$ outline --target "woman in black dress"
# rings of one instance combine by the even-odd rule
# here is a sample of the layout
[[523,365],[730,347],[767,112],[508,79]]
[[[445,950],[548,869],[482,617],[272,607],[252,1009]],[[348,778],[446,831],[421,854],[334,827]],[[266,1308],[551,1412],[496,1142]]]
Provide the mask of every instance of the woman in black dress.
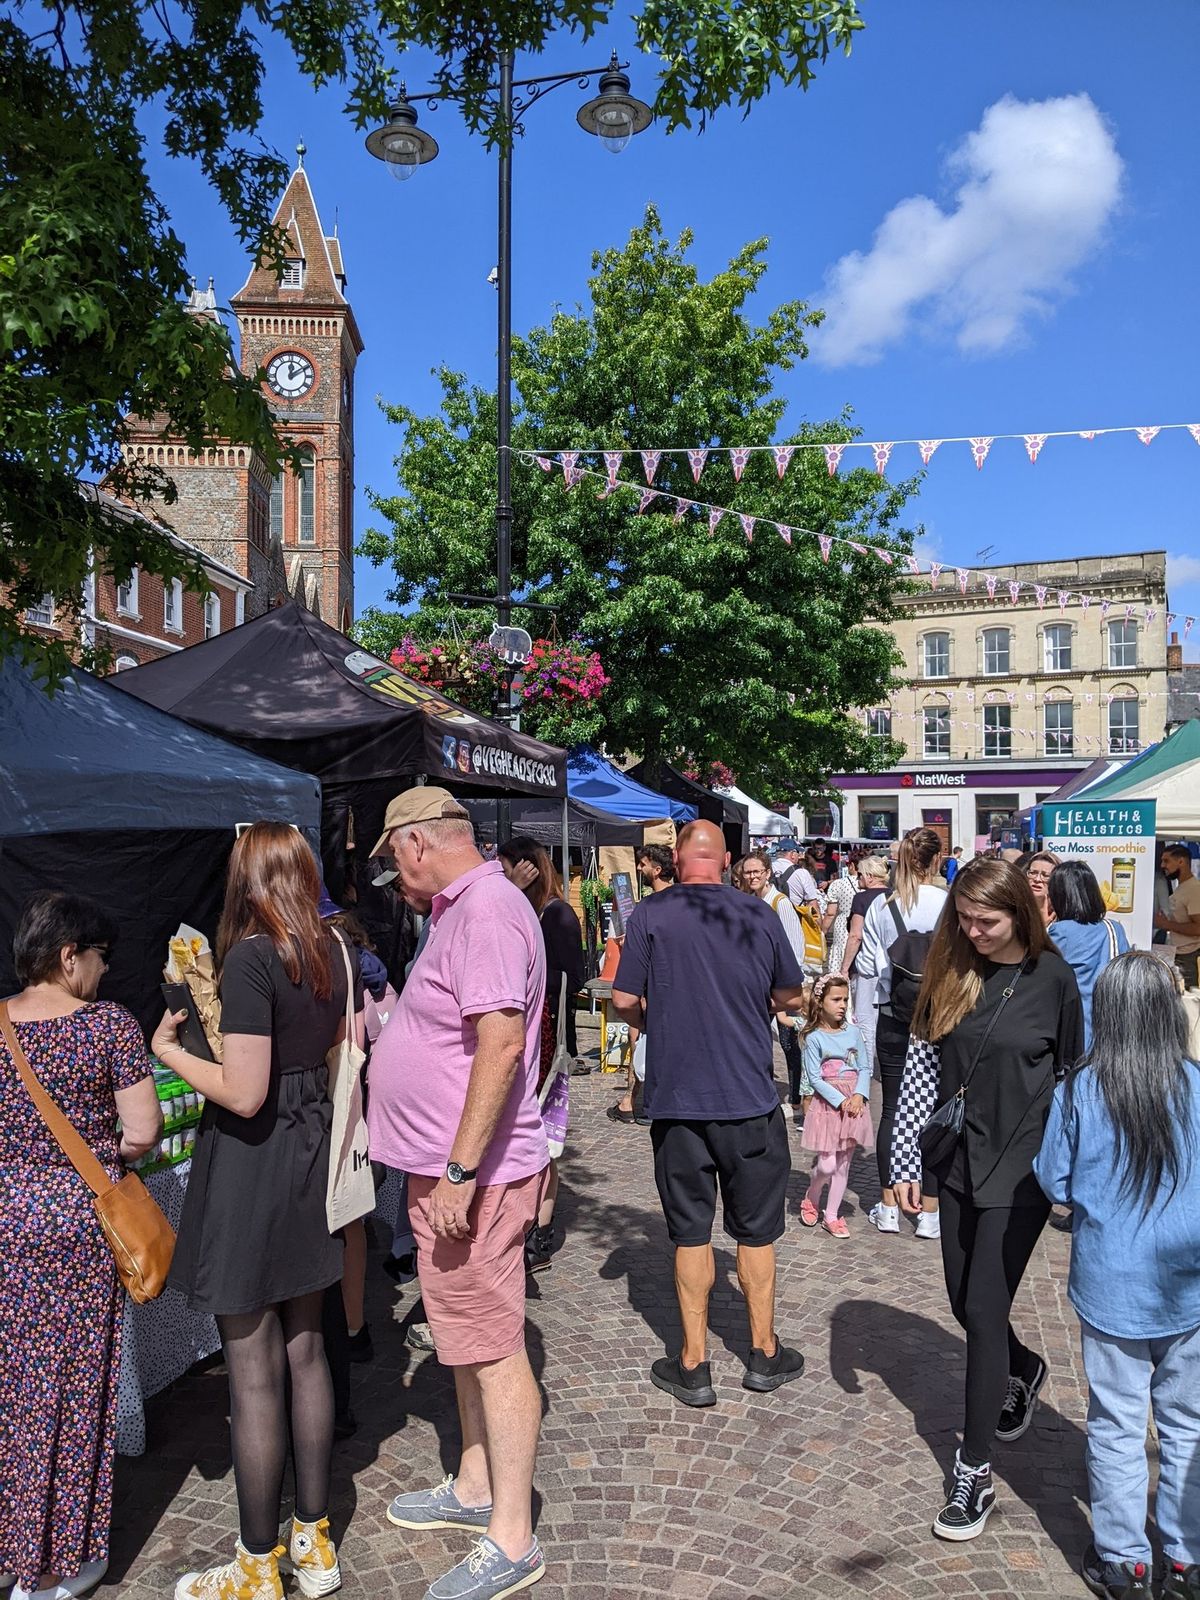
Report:
[[[233,1562],[180,1578],[175,1600],[216,1600],[229,1591],[257,1600],[278,1594],[279,1557],[289,1557],[305,1597],[330,1594],[342,1581],[326,1518],[335,1408],[322,1337],[323,1292],[342,1277],[342,1243],[327,1229],[326,1196],[332,1114],[325,1057],[345,1031],[349,980],[344,949],[318,916],[320,881],[314,856],[300,833],[284,823],[257,823],[239,837],[232,854],[216,951],[222,1004],[223,1064],[202,1061],[182,1048],[175,1033],[182,1016],[166,1015],[153,1040],[154,1051],[207,1098],[169,1282],[197,1309],[217,1316],[229,1378],[234,1469],[241,1531]],[[288,1550],[277,1542],[288,1433],[286,1390],[289,1373],[297,1507]],[[356,995],[354,1023],[362,1042],[361,995]]]
[[932,1525],[936,1536],[960,1542],[982,1532],[995,1501],[989,1464],[992,1443],[1016,1441],[1028,1429],[1047,1370],[1044,1359],[1022,1345],[1009,1320],[1013,1300],[1050,1211],[1033,1171],[1056,1083],[1083,1053],[1082,1006],[1074,973],[1049,941],[1026,876],[1008,862],[977,859],[957,872],[933,941],[913,1016],[912,1037],[892,1142],[891,1176],[906,1212],[919,1207],[921,1159],[917,1133],[931,1110],[964,1089],[965,1126],[951,1158],[940,1171],[942,1261],[952,1312],[966,1333],[967,1367],[963,1444],[955,1459],[952,1493]]

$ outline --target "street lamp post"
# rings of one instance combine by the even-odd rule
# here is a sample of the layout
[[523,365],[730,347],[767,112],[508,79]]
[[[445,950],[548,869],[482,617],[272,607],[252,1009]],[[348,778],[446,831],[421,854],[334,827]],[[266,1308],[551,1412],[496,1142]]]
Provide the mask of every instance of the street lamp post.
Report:
[[[594,135],[615,155],[625,148],[632,136],[648,127],[653,115],[650,107],[630,94],[630,80],[614,52],[607,67],[514,80],[512,50],[500,51],[496,94],[496,128],[498,152],[497,296],[497,358],[496,609],[499,626],[509,626],[513,604],[511,571],[513,511],[511,492],[512,360],[512,160],[515,137],[523,131],[523,115],[552,90],[573,83],[585,89],[598,77],[598,93],[578,110],[577,122],[584,131]],[[402,85],[400,97],[390,110],[388,123],[367,136],[367,151],[385,162],[394,176],[403,181],[438,155],[438,144],[418,123],[414,105],[427,102],[433,109],[444,96],[430,92],[409,97]],[[511,713],[506,682],[502,715],[507,720]]]

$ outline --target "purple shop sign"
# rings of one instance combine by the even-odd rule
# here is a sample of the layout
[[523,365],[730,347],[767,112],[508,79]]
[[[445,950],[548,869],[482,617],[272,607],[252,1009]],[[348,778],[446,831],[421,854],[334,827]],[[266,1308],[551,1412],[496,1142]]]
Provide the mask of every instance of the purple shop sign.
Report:
[[1006,791],[1031,787],[1055,789],[1082,770],[1080,766],[1058,769],[1041,768],[1027,769],[1015,768],[1007,764],[998,764],[994,769],[971,769],[949,766],[871,774],[836,775],[831,781],[836,788],[849,791],[893,792],[899,789],[919,792],[981,789]]

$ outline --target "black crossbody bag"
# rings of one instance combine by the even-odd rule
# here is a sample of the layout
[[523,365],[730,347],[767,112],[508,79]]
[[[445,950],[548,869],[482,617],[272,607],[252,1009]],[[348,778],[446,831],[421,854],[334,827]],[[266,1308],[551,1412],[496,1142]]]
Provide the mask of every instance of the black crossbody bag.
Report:
[[1002,992],[964,1081],[954,1095],[935,1109],[920,1131],[918,1138],[923,1164],[934,1172],[949,1165],[962,1138],[965,1122],[965,1100],[967,1091],[999,1018],[1028,964],[1023,961],[1011,981]]

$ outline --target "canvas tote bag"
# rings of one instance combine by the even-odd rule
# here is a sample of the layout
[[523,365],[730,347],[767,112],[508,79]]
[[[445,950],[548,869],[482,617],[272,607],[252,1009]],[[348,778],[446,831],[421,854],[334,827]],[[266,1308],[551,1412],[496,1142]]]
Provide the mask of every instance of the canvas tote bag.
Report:
[[551,1157],[556,1159],[562,1156],[568,1129],[571,1058],[566,1048],[567,990],[567,978],[564,973],[561,984],[555,1053],[539,1098],[543,1123]]
[[347,997],[344,1038],[327,1053],[326,1062],[329,1072],[329,1096],[333,1110],[326,1204],[327,1220],[331,1234],[373,1211],[375,1203],[375,1189],[370,1161],[362,1092],[361,1071],[366,1058],[363,1050],[356,1044],[354,1032],[354,974],[348,948],[340,936],[335,936],[342,952],[347,978]]

